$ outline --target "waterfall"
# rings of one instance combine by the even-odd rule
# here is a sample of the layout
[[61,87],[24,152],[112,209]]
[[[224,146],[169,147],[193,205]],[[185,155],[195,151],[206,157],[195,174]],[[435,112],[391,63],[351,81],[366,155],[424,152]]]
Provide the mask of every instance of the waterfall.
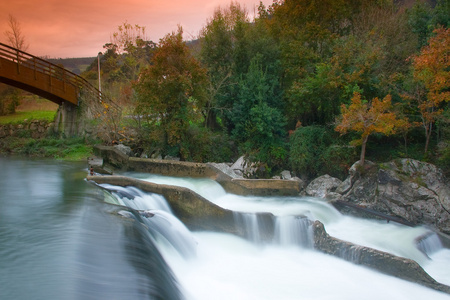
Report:
[[172,213],[171,209],[164,197],[160,195],[152,193],[146,193],[142,191],[137,188],[131,186],[127,187],[116,186],[108,184],[100,184],[99,186],[109,191],[113,195],[120,205],[126,206],[136,210],[147,210],[154,209],[169,212],[167,213]]
[[237,226],[239,228],[243,231],[243,236],[247,239],[253,242],[260,243],[263,241],[261,235],[259,223],[258,219],[258,215],[254,213],[247,213],[233,212],[234,219]]
[[429,256],[442,249],[443,249],[443,246],[439,237],[436,233],[432,232],[430,232],[416,239],[418,249],[428,256]]
[[[214,192],[216,184],[210,188],[205,180],[196,186],[211,192],[204,193],[208,200],[232,211],[241,238],[227,234],[207,232],[191,232],[168,210],[155,209],[161,205],[155,199],[157,195],[147,194],[128,188],[108,187],[119,202],[135,209],[141,208],[137,213],[139,222],[143,224],[153,238],[158,249],[173,271],[186,299],[204,300],[209,299],[317,299],[332,296],[337,299],[360,299],[361,293],[356,289],[348,287],[355,284],[370,292],[368,299],[379,299],[394,295],[398,299],[409,299],[411,295],[422,297],[432,292],[425,288],[390,277],[347,263],[334,257],[322,255],[313,250],[313,230],[310,219],[323,221],[333,234],[339,233],[357,244],[361,242],[388,250],[402,247],[423,256],[409,241],[411,236],[419,236],[428,230],[412,230],[399,226],[341,216],[333,207],[318,199],[294,197],[245,197]],[[337,253],[340,257],[358,264],[361,246],[354,246]],[[373,288],[371,283],[379,281],[384,286],[388,294],[379,289]],[[428,269],[435,274],[446,268],[432,269],[437,264],[431,264]],[[323,281],[333,283],[329,290],[322,290]],[[190,178],[187,185],[195,187]],[[433,239],[429,236],[425,244],[430,243]],[[391,235],[383,229],[396,232]],[[185,185],[182,181],[178,180],[176,184]],[[405,290],[412,291],[403,296]]]
[[296,216],[281,216],[276,218],[275,233],[275,240],[278,244],[286,246],[293,245],[299,245],[305,248],[313,249],[313,232],[312,228],[311,223],[306,217]]
[[166,246],[169,245],[185,258],[195,257],[196,253],[196,243],[190,232],[182,222],[173,215],[169,205],[163,196],[151,193],[146,193],[134,187],[123,187],[106,184],[102,184],[101,187],[109,191],[116,199],[119,204],[130,208],[130,211],[119,211],[120,215],[134,219],[144,224],[155,241]]
[[161,210],[149,210],[142,214],[144,222],[148,228],[154,235],[158,241],[164,241],[168,243],[184,257],[187,258],[191,258],[196,256],[196,249],[197,245],[195,240],[192,236],[190,232],[181,221],[171,214]]
[[[261,242],[252,242],[236,235],[206,231],[187,231],[179,226],[167,209],[160,206],[162,197],[145,193],[133,188],[110,187],[111,191],[101,190],[84,180],[86,172],[85,163],[0,158],[0,245],[0,299],[111,299],[220,300],[363,299],[367,300],[390,299],[403,300],[418,299],[449,300],[449,295],[351,263],[332,255],[328,255],[296,245],[287,233],[294,224],[280,224],[306,221],[302,216],[321,221],[331,236],[363,246],[381,248],[390,253],[396,252],[423,256],[419,263],[436,281],[450,285],[450,250],[445,248],[425,256],[417,247],[416,239],[431,231],[425,227],[407,228],[390,223],[344,217],[325,201],[320,199],[300,197],[243,197],[224,193],[218,190],[217,183],[204,180],[191,184],[194,179],[182,179],[189,181],[194,191],[199,188],[208,200],[228,209],[245,213],[258,227]],[[357,251],[350,250],[345,257],[357,259]],[[428,244],[435,238],[431,236],[421,243]],[[173,185],[178,181],[166,180]]]
[[271,214],[235,212],[233,214],[237,227],[241,230],[244,237],[248,240],[257,244],[268,243],[285,246],[298,246],[313,249],[313,232],[310,220],[303,216],[275,216]]

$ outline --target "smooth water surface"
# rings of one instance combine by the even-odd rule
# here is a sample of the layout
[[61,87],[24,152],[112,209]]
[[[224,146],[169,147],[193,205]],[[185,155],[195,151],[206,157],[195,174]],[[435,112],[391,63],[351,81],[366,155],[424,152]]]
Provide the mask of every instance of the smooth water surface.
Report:
[[[139,232],[106,209],[107,205],[102,203],[103,192],[85,181],[87,172],[85,163],[72,163],[50,160],[31,160],[0,157],[0,300],[39,299],[153,299],[152,295],[164,295],[171,298],[165,299],[178,299],[172,278],[166,284],[164,277],[151,275],[156,266],[163,269],[164,264],[157,251],[147,244]],[[169,292],[164,291],[166,285]]]

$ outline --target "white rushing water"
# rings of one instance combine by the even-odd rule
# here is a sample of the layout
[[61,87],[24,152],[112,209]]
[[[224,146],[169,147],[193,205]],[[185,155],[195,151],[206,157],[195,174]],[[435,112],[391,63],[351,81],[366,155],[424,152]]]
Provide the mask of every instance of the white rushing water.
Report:
[[[434,279],[450,286],[450,251],[446,249],[436,249],[429,260],[415,245],[415,239],[430,231],[423,227],[412,228],[392,223],[354,218],[341,215],[338,211],[321,199],[304,197],[244,197],[225,193],[221,186],[212,180],[176,178],[137,174],[126,174],[156,183],[182,186],[191,189],[212,202],[224,208],[239,212],[251,213],[258,212],[269,212],[278,217],[278,244],[259,244],[232,235],[208,232],[185,232],[196,242],[196,254],[187,259],[185,255],[181,255],[168,243],[160,243],[161,251],[183,287],[187,299],[203,300],[219,299],[350,299],[450,299],[450,296],[391,276],[387,276],[366,268],[349,263],[341,259],[320,253],[310,249],[293,245],[290,240],[292,235],[286,233],[286,221],[292,222],[294,216],[306,216],[310,219],[322,221],[329,235],[361,245],[371,247],[416,260]],[[154,209],[157,196],[141,194],[137,199],[141,210]],[[150,211],[156,215],[158,211]],[[256,222],[250,218],[250,223]]]

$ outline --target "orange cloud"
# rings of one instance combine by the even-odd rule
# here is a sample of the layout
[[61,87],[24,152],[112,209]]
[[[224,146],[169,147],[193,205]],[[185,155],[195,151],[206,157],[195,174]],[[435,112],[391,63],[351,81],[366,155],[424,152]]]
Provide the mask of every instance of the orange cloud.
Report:
[[[227,6],[231,0],[217,0],[213,1],[201,0],[186,1],[178,0],[126,0],[45,0],[41,1],[29,0],[7,0],[0,2],[0,42],[6,43],[4,32],[8,29],[7,24],[8,14],[12,15],[21,23],[22,30],[29,44],[28,52],[38,56],[46,56],[59,58],[96,56],[99,51],[103,51],[102,46],[109,41],[111,35],[119,25],[126,21],[130,23],[145,26],[148,38],[156,42],[168,33],[176,30],[178,24],[182,25],[187,37],[196,37],[201,29],[212,16],[214,9],[219,6]],[[259,0],[243,0],[238,2],[250,11],[259,4]],[[262,2],[267,6],[271,4],[273,0],[266,0]]]

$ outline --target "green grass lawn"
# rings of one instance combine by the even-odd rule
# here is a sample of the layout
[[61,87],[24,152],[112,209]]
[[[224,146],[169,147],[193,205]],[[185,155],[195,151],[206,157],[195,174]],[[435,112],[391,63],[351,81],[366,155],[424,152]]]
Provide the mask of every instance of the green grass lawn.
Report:
[[56,114],[56,111],[21,111],[13,114],[4,116],[0,116],[0,124],[4,124],[17,123],[23,122],[25,120],[42,120],[53,121]]

